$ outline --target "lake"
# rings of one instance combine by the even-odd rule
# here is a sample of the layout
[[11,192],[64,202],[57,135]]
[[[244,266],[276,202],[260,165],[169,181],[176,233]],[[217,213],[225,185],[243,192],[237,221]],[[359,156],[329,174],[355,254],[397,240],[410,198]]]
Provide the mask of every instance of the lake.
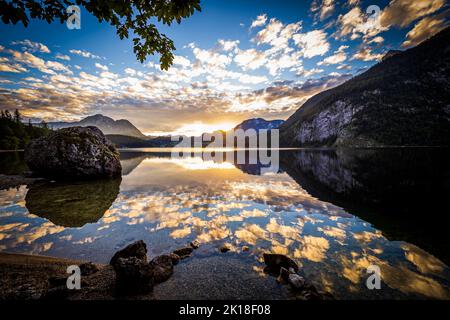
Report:
[[[107,263],[115,251],[136,240],[143,239],[147,244],[150,256],[168,253],[197,239],[202,245],[192,256],[176,266],[174,277],[154,288],[158,298],[175,299],[181,298],[204,299],[224,298],[237,299],[287,299],[292,297],[290,290],[264,271],[263,252],[284,253],[300,265],[300,273],[320,289],[328,291],[337,299],[427,298],[450,299],[450,283],[448,227],[448,200],[450,193],[450,154],[447,149],[431,148],[393,148],[388,149],[332,150],[281,150],[279,171],[263,173],[261,163],[238,164],[233,161],[206,160],[200,152],[183,158],[174,158],[168,150],[121,150],[123,177],[117,180],[73,183],[47,182],[0,191],[0,251],[60,257]],[[27,170],[22,153],[0,153],[0,174],[16,174]],[[367,269],[372,264],[381,269],[381,290],[369,290],[366,285]],[[226,243],[231,250],[225,253],[218,251]]]

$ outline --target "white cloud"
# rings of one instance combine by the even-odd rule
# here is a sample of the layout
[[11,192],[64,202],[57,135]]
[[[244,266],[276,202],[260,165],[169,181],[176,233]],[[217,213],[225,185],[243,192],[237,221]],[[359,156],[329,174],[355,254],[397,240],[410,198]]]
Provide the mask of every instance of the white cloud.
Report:
[[4,57],[0,57],[0,72],[4,72],[19,73],[27,72],[28,70],[19,64],[17,63],[12,63],[8,58]]
[[321,56],[329,51],[330,46],[326,39],[328,35],[322,30],[314,30],[309,32],[301,34],[295,34],[293,37],[295,42],[297,46],[301,48],[301,51],[306,58],[311,58],[315,56]]
[[409,47],[417,45],[447,27],[450,23],[448,20],[449,11],[446,11],[438,15],[424,18],[417,23],[406,35],[406,40],[402,43],[402,47]]
[[376,36],[381,32],[388,30],[388,27],[382,26],[381,21],[381,15],[365,15],[357,5],[347,13],[343,15],[339,15],[337,22],[338,26],[335,34],[337,38],[345,37],[349,36],[352,40],[362,37],[365,42],[369,39]]
[[378,54],[372,52],[371,48],[367,47],[363,48],[362,48],[352,57],[352,61],[354,59],[365,61],[368,61],[381,60],[384,55],[380,53]]
[[347,13],[343,15],[339,15],[337,21],[339,25],[339,29],[338,32],[340,36],[346,36],[351,34],[354,33],[355,28],[363,23],[363,17],[361,9],[358,7],[354,7]]
[[189,67],[191,64],[190,60],[182,56],[175,55],[174,58],[174,62],[173,60],[174,65],[179,65],[183,67]]
[[125,73],[129,75],[134,76],[137,74],[137,71],[131,68],[126,68],[124,71]]
[[235,63],[238,65],[244,70],[254,70],[259,68],[264,65],[267,61],[266,57],[264,53],[255,49],[250,49],[246,50],[242,50],[238,52],[234,58]]
[[54,70],[58,71],[62,71],[68,73],[72,73],[68,67],[64,65],[59,62],[53,61],[47,61],[46,64],[47,67]]
[[281,70],[297,67],[297,68],[301,66],[302,62],[300,59],[302,57],[303,53],[299,51],[297,51],[290,54],[282,54],[276,57],[271,58],[266,65],[266,67],[271,75],[274,76],[278,75]]
[[78,50],[72,49],[68,51],[70,52],[70,53],[81,56],[85,58],[100,59],[100,56],[95,55],[88,51],[84,50]]
[[41,43],[37,42],[35,42],[25,39],[27,40],[15,41],[11,43],[14,45],[22,45],[23,50],[30,50],[31,52],[35,52],[50,53],[50,52],[49,48],[45,45]]
[[250,29],[263,26],[267,21],[267,16],[266,14],[262,14],[257,17],[256,20],[252,21],[252,23],[250,27]]
[[289,43],[292,39],[295,34],[301,29],[301,22],[292,23],[287,25],[285,25],[276,19],[272,18],[268,24],[266,25],[264,29],[260,30],[252,41],[256,42],[258,46],[259,45],[267,44],[272,47],[264,52],[267,57],[277,55],[281,52],[288,53],[294,49],[289,47]]
[[110,72],[108,71],[104,71],[100,73],[100,77],[104,78],[113,79],[117,79],[118,77],[118,75]]
[[212,50],[204,50],[196,47],[193,49],[193,53],[195,57],[200,63],[208,66],[225,68],[232,60],[229,56],[215,52]]
[[338,64],[344,62],[347,58],[347,56],[345,52],[345,49],[349,48],[348,46],[342,45],[334,52],[334,54],[326,58],[322,61],[317,64],[319,65],[323,65]]
[[341,70],[348,70],[352,69],[352,66],[344,64],[342,64],[338,66],[337,65],[336,69]]
[[258,84],[263,83],[268,81],[267,77],[263,76],[257,76],[245,74],[242,74],[238,79],[241,83],[248,84]]
[[370,43],[374,43],[379,44],[384,42],[384,38],[380,36],[378,36],[374,38],[367,42]]
[[70,61],[71,59],[68,55],[64,55],[59,53],[57,54],[56,54],[55,58],[62,60]]
[[433,13],[437,11],[445,5],[445,0],[391,0],[388,6],[382,11],[381,16],[381,24],[386,27],[395,26],[405,27],[415,20]]
[[51,74],[55,74],[55,70],[58,71],[63,71],[67,73],[72,73],[68,67],[58,62],[54,61],[46,61],[28,52],[23,52],[23,53],[13,50],[9,50],[14,60],[20,63],[22,63],[38,70],[44,73]]
[[318,15],[318,16],[321,21],[326,19],[332,15],[334,11],[335,7],[334,6],[334,0],[322,0],[320,6],[313,2],[312,6],[312,10],[315,11],[319,10]]
[[107,66],[105,65],[103,65],[99,63],[95,63],[95,67],[104,71],[108,71],[109,70]]
[[265,43],[268,44],[276,40],[278,36],[283,28],[283,24],[281,22],[274,18],[272,18],[266,26],[266,27],[258,32],[255,38],[257,44],[261,44]]
[[296,75],[300,77],[304,77],[307,78],[313,75],[321,73],[325,71],[323,69],[315,68],[308,70],[303,69],[303,67],[302,67],[298,69]]
[[228,40],[219,39],[218,43],[221,49],[222,50],[226,52],[238,49],[238,46],[240,42],[239,40]]

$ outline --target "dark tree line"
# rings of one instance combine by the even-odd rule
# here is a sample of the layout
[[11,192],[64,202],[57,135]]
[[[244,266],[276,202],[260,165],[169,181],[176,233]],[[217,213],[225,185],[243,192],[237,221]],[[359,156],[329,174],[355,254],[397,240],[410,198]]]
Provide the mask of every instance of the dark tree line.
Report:
[[45,121],[38,125],[33,125],[30,120],[26,125],[22,121],[22,116],[17,108],[13,113],[8,110],[1,110],[0,115],[0,150],[11,150],[24,149],[30,140],[46,135],[50,131],[47,127]]

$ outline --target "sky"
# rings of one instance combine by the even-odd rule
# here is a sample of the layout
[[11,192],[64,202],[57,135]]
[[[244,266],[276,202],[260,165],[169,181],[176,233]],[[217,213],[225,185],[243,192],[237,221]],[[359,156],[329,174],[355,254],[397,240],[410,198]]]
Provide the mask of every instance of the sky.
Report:
[[340,84],[377,63],[388,50],[403,50],[416,45],[449,25],[449,4],[444,0],[322,0],[304,1],[260,0],[202,0],[202,11],[170,27],[160,24],[160,30],[173,40],[176,47],[174,65],[167,71],[160,71],[158,55],[150,57],[143,63],[138,62],[132,50],[132,38],[120,40],[114,28],[105,23],[100,24],[97,19],[81,9],[81,30],[70,30],[63,24],[32,20],[28,27],[0,24],[0,109],[19,109],[25,118],[34,121],[74,121],[99,113],[117,119],[128,119],[147,135],[193,134],[231,128],[245,119],[260,117],[270,120],[287,118],[309,98],[317,93]]

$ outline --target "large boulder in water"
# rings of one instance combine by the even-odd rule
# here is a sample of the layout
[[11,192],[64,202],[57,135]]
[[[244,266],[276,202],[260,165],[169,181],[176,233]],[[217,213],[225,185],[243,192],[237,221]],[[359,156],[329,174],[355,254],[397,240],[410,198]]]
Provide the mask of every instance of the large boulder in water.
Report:
[[121,166],[118,152],[114,146],[97,127],[71,127],[55,131],[44,137],[39,138],[30,142],[25,150],[25,161],[31,170],[41,175],[58,179],[84,179],[107,178],[116,177],[121,175]]

